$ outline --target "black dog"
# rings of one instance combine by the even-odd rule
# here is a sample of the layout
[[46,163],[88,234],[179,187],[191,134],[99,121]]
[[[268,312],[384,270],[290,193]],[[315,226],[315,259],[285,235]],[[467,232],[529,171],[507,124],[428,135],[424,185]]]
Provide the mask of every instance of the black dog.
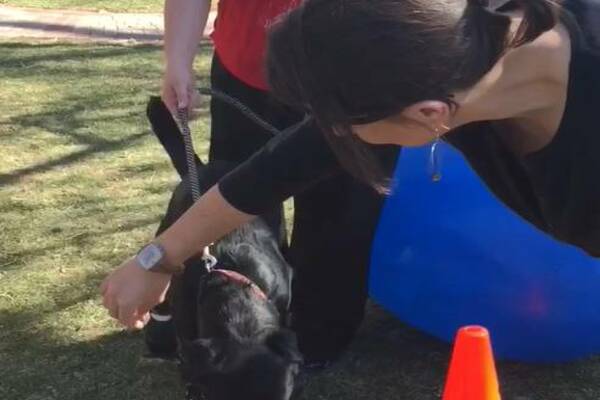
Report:
[[[281,250],[285,242],[279,211],[258,218],[230,234],[211,247],[211,251],[218,259],[217,269],[207,272],[200,258],[188,261],[184,275],[173,279],[170,292],[171,306],[180,345],[182,376],[188,387],[188,397],[195,399],[222,400],[287,400],[292,398],[301,361],[294,333],[285,327],[291,295],[292,270],[283,257]],[[155,133],[165,148],[182,179],[173,194],[158,233],[168,228],[193,204],[186,176],[185,151],[180,132],[170,113],[159,98],[153,97],[148,104],[147,114]],[[206,191],[233,166],[222,163],[203,165],[197,159],[201,192]]]

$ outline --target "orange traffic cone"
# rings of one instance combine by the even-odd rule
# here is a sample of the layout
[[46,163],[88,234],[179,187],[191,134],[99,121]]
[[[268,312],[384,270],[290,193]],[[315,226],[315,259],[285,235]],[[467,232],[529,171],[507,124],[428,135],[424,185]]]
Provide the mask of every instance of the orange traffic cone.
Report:
[[487,329],[477,326],[468,326],[459,330],[456,339],[442,400],[497,400],[501,399],[490,339]]

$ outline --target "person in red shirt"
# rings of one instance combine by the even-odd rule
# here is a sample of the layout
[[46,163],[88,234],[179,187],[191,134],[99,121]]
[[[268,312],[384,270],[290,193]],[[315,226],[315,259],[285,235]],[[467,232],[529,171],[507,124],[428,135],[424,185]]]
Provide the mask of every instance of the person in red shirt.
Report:
[[[338,357],[350,342],[363,317],[367,293],[367,276],[371,241],[375,231],[383,197],[342,171],[320,132],[314,125],[306,126],[299,134],[305,146],[280,146],[276,138],[227,104],[215,99],[210,104],[211,119],[210,160],[243,163],[267,144],[274,161],[249,163],[230,174],[226,202],[244,214],[259,214],[257,208],[248,204],[275,204],[282,223],[281,200],[294,193],[295,216],[293,234],[285,256],[294,269],[292,300],[292,324],[307,366],[324,366]],[[213,38],[214,52],[211,73],[211,86],[236,98],[280,130],[299,121],[305,116],[295,113],[269,96],[265,79],[264,64],[267,30],[275,19],[298,4],[300,0],[220,0]],[[191,109],[199,103],[192,64],[210,9],[210,0],[165,0],[165,71],[162,84],[162,99],[173,114],[179,108]],[[110,292],[121,284],[128,289],[122,296],[135,296],[131,285],[138,285],[142,291],[168,284],[160,274],[139,275],[139,271],[125,267],[113,273],[104,286],[105,304],[113,316],[126,324],[124,306],[117,313]],[[151,353],[164,356],[175,352],[176,343],[167,303],[154,308],[145,330],[146,342]],[[394,167],[397,149],[388,149],[384,157],[389,170]],[[254,193],[246,186],[257,177],[263,182],[260,193]],[[142,325],[145,318],[141,317],[129,325]],[[318,164],[315,159],[325,159],[326,163]]]
[[[264,63],[267,29],[277,17],[298,5],[301,0],[248,0],[244,1],[220,0],[218,4],[218,16],[215,22],[214,31],[211,36],[214,43],[214,50],[219,62],[232,76],[251,88],[267,92],[267,85],[264,72]],[[200,37],[206,26],[210,10],[211,0],[201,0],[194,2],[183,0],[165,0],[165,57],[166,67],[161,94],[166,105],[174,112],[177,106],[182,108],[197,101],[196,89],[192,64]]]

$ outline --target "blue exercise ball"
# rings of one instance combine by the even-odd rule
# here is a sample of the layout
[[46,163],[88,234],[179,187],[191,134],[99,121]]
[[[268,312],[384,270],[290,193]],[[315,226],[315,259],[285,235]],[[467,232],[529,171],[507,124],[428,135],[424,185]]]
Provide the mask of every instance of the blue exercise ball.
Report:
[[501,358],[529,362],[561,362],[600,353],[600,262],[574,247],[557,241],[535,228],[501,203],[487,188],[458,152],[447,145],[442,145],[441,181],[434,183],[428,171],[429,149],[403,149],[395,174],[393,194],[386,201],[372,249],[370,284],[371,297],[406,323],[444,340],[451,341],[460,326],[476,324],[485,326],[490,330],[495,354]]

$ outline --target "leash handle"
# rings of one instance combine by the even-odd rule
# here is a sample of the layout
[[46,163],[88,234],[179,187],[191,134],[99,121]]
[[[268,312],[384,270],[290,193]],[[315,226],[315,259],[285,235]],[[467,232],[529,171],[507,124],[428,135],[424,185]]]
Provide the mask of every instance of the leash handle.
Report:
[[188,112],[186,108],[177,109],[177,118],[179,122],[181,131],[183,137],[185,150],[186,160],[188,171],[188,181],[191,190],[193,202],[196,202],[200,197],[200,192],[197,166],[195,162],[195,154],[191,132],[189,127]]

